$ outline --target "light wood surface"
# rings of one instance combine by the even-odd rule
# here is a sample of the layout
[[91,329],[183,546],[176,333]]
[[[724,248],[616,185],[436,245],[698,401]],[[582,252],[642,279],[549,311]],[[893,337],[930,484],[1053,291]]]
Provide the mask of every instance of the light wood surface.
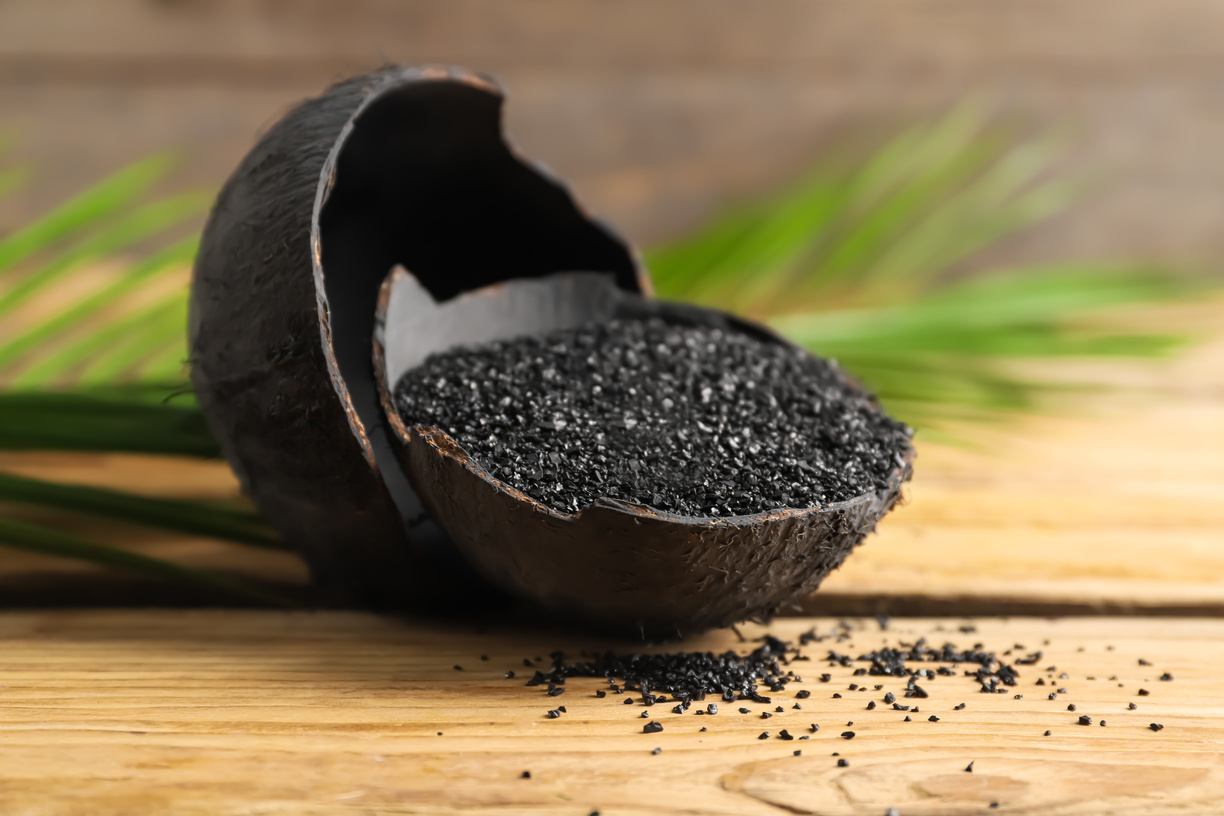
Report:
[[[786,709],[763,722],[756,702],[747,716],[725,703],[717,716],[672,713],[668,703],[648,709],[665,731],[644,735],[641,702],[623,706],[623,696],[593,697],[603,681],[573,678],[559,698],[523,685],[523,659],[590,650],[632,651],[641,646],[551,632],[429,625],[358,615],[203,611],[163,613],[63,612],[0,615],[0,811],[9,816],[275,815],[476,814],[816,814],[881,816],[889,806],[905,814],[1207,814],[1224,798],[1224,706],[1218,695],[1224,648],[1224,621],[1071,619],[894,620],[885,631],[872,619],[847,621],[849,639],[806,645],[811,660],[789,666],[805,679],[772,696]],[[928,692],[912,722],[879,700],[905,687],[896,677],[860,677],[822,660],[829,648],[851,655],[920,638],[996,650],[1007,661],[1035,650],[1044,653],[1036,666],[1020,666],[1020,683],[1006,694],[981,694],[974,679],[955,675],[921,682]],[[752,649],[726,630],[666,648],[670,651]],[[813,626],[821,634],[839,629],[832,619],[787,619],[768,630],[790,640]],[[808,735],[811,722],[822,726],[809,740],[757,739],[762,731]],[[1068,690],[1051,702],[1038,678]],[[881,690],[849,691],[850,682],[882,684]],[[552,721],[544,713],[560,703],[568,713]],[[800,687],[813,693],[793,710]],[[750,640],[765,630],[747,626],[742,633]],[[1076,724],[1081,713],[1093,718],[1091,727]]]
[[[1177,360],[1146,365],[1093,366],[1061,371],[1065,379],[1082,383],[1111,381],[1113,388],[1076,399],[1046,415],[1019,419],[991,429],[962,428],[967,447],[919,441],[919,458],[907,499],[800,610],[812,614],[960,614],[968,612],[1027,614],[1120,613],[1224,615],[1224,333],[1224,300],[1166,314],[1165,320],[1208,339]],[[92,566],[0,550],[0,607],[30,606],[218,603],[218,599],[166,589]],[[223,463],[171,462],[154,457],[0,453],[0,469],[37,477],[130,489],[157,495],[234,498],[236,485]],[[307,574],[295,556],[87,521],[79,530],[122,546],[196,566],[221,570],[290,591],[306,587]]]

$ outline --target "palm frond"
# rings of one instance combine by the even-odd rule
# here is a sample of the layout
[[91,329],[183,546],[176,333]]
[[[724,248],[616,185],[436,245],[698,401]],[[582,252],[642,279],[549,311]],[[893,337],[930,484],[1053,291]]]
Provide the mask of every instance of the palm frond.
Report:
[[1037,407],[1045,393],[1066,388],[1009,374],[1006,361],[1016,358],[1090,356],[1163,356],[1186,342],[1184,336],[1128,330],[1083,318],[1123,307],[1182,298],[1201,285],[1154,265],[1081,262],[983,273],[961,280],[954,273],[981,251],[1070,207],[1088,189],[1085,181],[1052,173],[1063,140],[1051,136],[1017,142],[993,133],[982,110],[971,105],[959,108],[937,123],[907,129],[867,157],[856,160],[841,155],[818,164],[797,185],[779,195],[745,206],[694,234],[646,254],[656,287],[662,296],[720,307],[761,319],[816,353],[837,359],[902,417],[926,427],[972,418],[983,419]]

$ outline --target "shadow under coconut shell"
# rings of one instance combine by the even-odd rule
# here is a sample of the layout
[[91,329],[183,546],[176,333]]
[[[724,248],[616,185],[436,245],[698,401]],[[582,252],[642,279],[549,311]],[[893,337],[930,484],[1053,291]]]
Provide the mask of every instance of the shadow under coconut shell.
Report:
[[[440,305],[410,273],[397,266],[381,287],[374,337],[375,365],[383,407],[396,440],[395,452],[417,496],[467,562],[494,586],[556,614],[575,616],[603,630],[644,637],[676,637],[749,619],[770,617],[785,604],[813,591],[898,501],[901,485],[911,476],[914,450],[909,446],[904,463],[891,471],[885,488],[823,507],[781,510],[736,517],[685,517],[613,499],[602,499],[573,515],[555,511],[490,475],[457,441],[436,427],[406,426],[394,409],[393,390],[400,377],[434,353],[458,347],[614,319],[660,318],[670,323],[746,333],[766,342],[791,345],[767,329],[712,309],[650,300],[618,288],[610,275],[574,273],[506,282],[465,293]],[[847,378],[847,389],[860,388]]]

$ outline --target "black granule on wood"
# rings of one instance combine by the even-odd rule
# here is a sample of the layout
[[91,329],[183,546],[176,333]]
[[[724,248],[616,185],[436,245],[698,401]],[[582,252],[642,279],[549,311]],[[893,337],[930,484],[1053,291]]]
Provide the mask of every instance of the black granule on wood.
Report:
[[759,740],[764,740],[769,738],[771,733],[767,732],[762,732],[758,737]]
[[786,729],[782,729],[779,733],[778,737],[783,740],[793,740],[794,738]]
[[718,706],[712,703],[708,704],[706,710],[708,715],[714,715],[718,714]]
[[1128,705],[1128,710],[1136,710],[1137,706],[1134,702],[1130,702]]
[[567,713],[567,710],[565,706],[558,706],[558,710],[563,713]]
[[1171,681],[1174,679],[1172,675],[1166,672],[1160,676],[1159,680],[1164,681]]
[[851,731],[844,731],[839,735],[843,738],[847,740],[853,739],[855,736],[855,732]]
[[553,709],[548,711],[546,715],[548,718],[555,719],[561,717],[561,713],[558,709]]
[[1092,724],[1092,718],[1086,715],[1081,715],[1078,719],[1078,724],[1080,725],[1087,726]]
[[970,773],[973,771],[974,761],[971,761],[968,765],[964,770],[965,772],[969,772]]
[[1052,733],[1049,729],[1044,732],[1044,736],[1048,736],[1047,737],[1052,735]]
[[883,700],[885,703],[890,704],[895,703],[896,697],[892,692],[889,692],[884,695]]
[[909,447],[910,429],[880,413],[870,398],[847,387],[834,364],[790,348],[722,330],[676,326],[654,320],[610,322],[450,351],[432,356],[401,379],[395,389],[395,406],[406,424],[438,427],[457,440],[490,474],[555,510],[573,513],[606,496],[685,516],[730,516],[752,514],[788,507],[809,509],[883,489]]
[[1152,664],[1144,658],[1138,658],[1138,666],[1151,666]]
[[744,708],[742,707],[738,709],[739,713],[743,714],[747,714],[751,713],[750,709]]
[[873,710],[877,707],[875,701],[870,701],[866,707],[866,710]]
[[639,717],[644,719],[649,718],[650,714],[646,711],[642,711]]
[[761,719],[768,719],[772,717],[772,713],[768,712],[762,712],[760,716]]
[[832,693],[832,698],[837,699],[839,699],[843,696],[839,693]]
[[1163,729],[1165,727],[1161,724],[1155,723],[1150,723],[1149,727],[1153,732],[1157,732]]
[[700,730],[700,732],[706,732],[708,729],[706,727],[702,727]]
[[806,690],[801,690],[795,693],[795,699],[808,699],[811,695],[810,691]]
[[820,675],[819,680],[826,683],[830,682],[831,678],[830,674],[825,673]]
[[559,696],[564,693],[565,689],[560,687],[552,688],[547,691],[547,695],[551,697]]
[[607,693],[603,690],[596,690],[595,695],[596,698],[605,698]]
[[849,767],[849,764],[847,760],[843,758],[837,760],[837,767]]
[[795,703],[792,707],[793,710],[800,710],[803,708],[802,707],[799,703]]
[[928,721],[933,722],[939,722],[940,720],[936,715],[932,715],[928,717]]
[[661,732],[665,729],[662,724],[657,722],[652,721],[643,726],[643,733],[656,733]]
[[512,671],[506,671],[505,674],[505,679],[513,679],[515,676],[515,672],[511,670]]
[[904,719],[903,721],[906,722],[910,722],[912,721],[910,716],[907,715]]
[[459,665],[454,665],[453,668],[456,671],[461,671],[463,670],[461,666]]
[[802,752],[801,750],[794,750],[793,752],[793,756],[801,756]]
[[775,708],[775,712],[778,713],[783,713],[785,709],[781,706],[776,706]]
[[902,711],[909,711],[911,707],[907,705],[903,705],[895,702],[892,706],[893,710]]
[[527,779],[533,778],[531,776],[531,772],[529,771],[523,771],[521,774],[520,778]]
[[955,706],[954,705],[954,710],[962,710],[966,707],[966,703],[962,703]]
[[1070,704],[1067,706],[1067,710],[1073,712],[1077,710],[1075,704]]
[[623,702],[624,705],[630,705],[634,702],[632,698],[626,698]]
[[818,732],[820,728],[821,727],[817,724],[810,724],[809,729],[812,733]]
[[653,755],[657,755],[661,754],[661,747],[657,747],[651,751],[652,756]]
[[1106,722],[1105,720],[1101,720],[1099,723],[1099,724],[1101,727],[1105,727],[1106,726]]

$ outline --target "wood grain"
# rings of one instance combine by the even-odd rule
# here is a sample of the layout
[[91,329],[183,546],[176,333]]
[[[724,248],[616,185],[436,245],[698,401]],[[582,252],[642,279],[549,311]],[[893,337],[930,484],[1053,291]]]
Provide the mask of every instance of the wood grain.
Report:
[[[523,685],[523,660],[559,650],[636,650],[638,646],[537,630],[495,628],[485,632],[351,614],[181,612],[158,614],[92,612],[0,615],[0,810],[8,816],[185,814],[219,816],[538,813],[543,814],[882,814],[890,806],[905,814],[961,814],[994,812],[1016,814],[1198,814],[1211,812],[1224,795],[1224,707],[1216,694],[1224,651],[1224,622],[1203,620],[1031,619],[956,621],[904,620],[882,631],[872,619],[846,622],[848,639],[806,646],[811,661],[791,663],[804,680],[773,696],[786,707],[766,722],[724,703],[716,717],[672,713],[668,704],[649,709],[665,732],[643,735],[640,702],[625,707],[622,695],[595,699],[596,680],[571,679],[560,698]],[[911,721],[878,700],[905,687],[897,678],[860,677],[822,660],[828,648],[850,654],[925,637],[935,644],[982,642],[988,650],[1044,653],[1005,694],[980,694],[972,678],[953,676],[923,682],[930,694]],[[822,633],[839,628],[830,619],[789,619],[769,630],[789,639],[812,627]],[[754,648],[721,631],[668,649]],[[807,735],[810,722],[822,726],[808,741],[759,740],[762,731]],[[1068,690],[1051,702],[1038,678]],[[850,682],[881,683],[881,690],[849,691]],[[550,721],[544,713],[560,703],[569,713]],[[813,693],[793,710],[798,687]],[[1081,713],[1093,718],[1091,728],[1075,724]],[[850,763],[838,769],[834,751]]]
[[834,142],[870,143],[903,123],[940,112],[967,93],[989,101],[1000,117],[1027,129],[1053,124],[1073,135],[1076,166],[1104,184],[1084,207],[1008,245],[998,257],[1013,260],[1097,255],[1213,259],[1223,252],[1224,166],[1216,158],[1224,133],[1224,106],[1216,83],[1224,58],[1224,11],[1210,0],[998,0],[989,4],[968,0],[859,0],[759,0],[747,14],[740,4],[718,0],[588,2],[465,0],[440,4],[424,0],[279,3],[226,0],[10,0],[0,6],[0,126],[23,139],[14,157],[39,167],[39,184],[26,195],[0,204],[0,232],[67,196],[123,163],[166,148],[183,148],[189,158],[182,182],[219,184],[266,126],[291,104],[342,75],[390,61],[464,63],[501,76],[510,88],[509,126],[522,148],[572,180],[589,204],[640,243],[651,243],[696,224],[728,201],[777,187]]

